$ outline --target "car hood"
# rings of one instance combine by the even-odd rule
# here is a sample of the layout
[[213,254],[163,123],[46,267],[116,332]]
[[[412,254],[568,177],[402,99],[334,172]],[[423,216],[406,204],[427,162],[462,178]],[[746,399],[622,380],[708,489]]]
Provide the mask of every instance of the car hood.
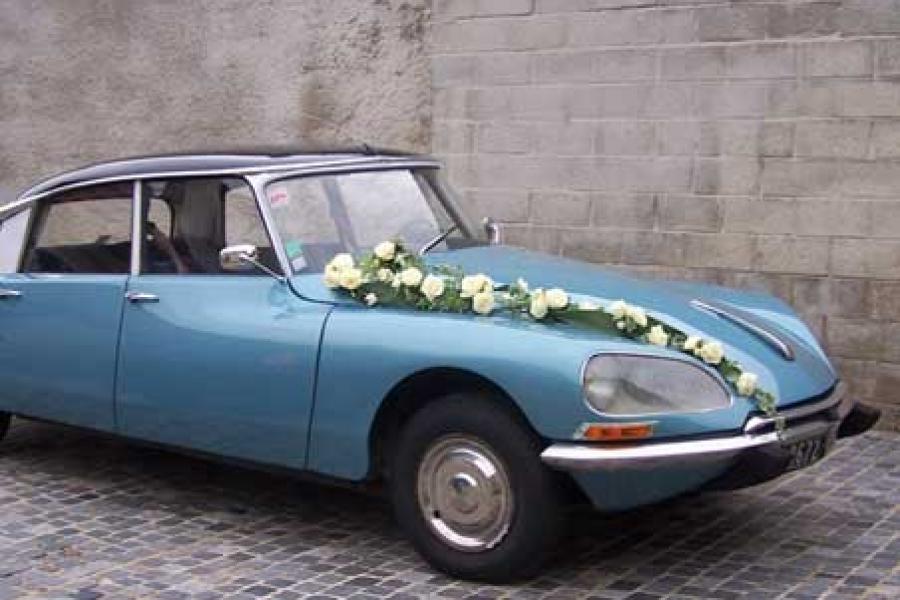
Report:
[[[532,287],[561,287],[578,299],[590,299],[600,303],[621,299],[643,307],[657,317],[689,334],[716,339],[724,345],[727,354],[760,377],[760,385],[776,394],[782,407],[823,394],[836,384],[836,376],[834,370],[815,338],[790,307],[770,295],[693,282],[644,279],[619,273],[585,262],[503,246],[485,246],[430,254],[426,258],[429,264],[458,264],[468,273],[483,272],[499,283],[511,283],[521,276]],[[746,321],[786,342],[794,355],[789,359],[773,344],[747,326]],[[324,287],[316,285],[314,290],[307,281],[299,291],[303,296],[334,301],[335,295]],[[717,315],[700,305],[697,301],[715,306],[742,317],[744,324]]]

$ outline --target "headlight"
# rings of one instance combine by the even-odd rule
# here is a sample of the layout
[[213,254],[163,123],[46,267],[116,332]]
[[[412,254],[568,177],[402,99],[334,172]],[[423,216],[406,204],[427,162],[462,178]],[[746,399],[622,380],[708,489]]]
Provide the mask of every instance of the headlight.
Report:
[[696,412],[729,407],[731,401],[730,394],[720,382],[700,367],[684,361],[660,357],[619,355],[599,355],[590,359],[585,369],[583,382],[585,397],[589,406],[604,414],[622,416],[668,413]]

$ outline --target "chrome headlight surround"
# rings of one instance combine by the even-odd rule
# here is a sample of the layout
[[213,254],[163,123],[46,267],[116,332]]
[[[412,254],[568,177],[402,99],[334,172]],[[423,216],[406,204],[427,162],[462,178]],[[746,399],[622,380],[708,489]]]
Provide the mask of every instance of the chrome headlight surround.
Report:
[[582,384],[584,399],[590,409],[604,416],[617,417],[641,417],[670,414],[707,412],[729,408],[733,401],[732,394],[722,379],[694,362],[671,357],[642,354],[614,353],[599,353],[587,360],[582,369]]

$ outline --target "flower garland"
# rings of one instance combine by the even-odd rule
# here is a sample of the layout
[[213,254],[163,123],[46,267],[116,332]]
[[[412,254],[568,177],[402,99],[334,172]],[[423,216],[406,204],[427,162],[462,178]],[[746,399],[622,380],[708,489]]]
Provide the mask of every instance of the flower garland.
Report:
[[718,371],[738,395],[750,398],[767,416],[777,416],[774,394],[758,387],[758,375],[744,370],[739,363],[726,357],[720,342],[689,335],[648,314],[643,308],[618,300],[604,307],[590,302],[573,303],[566,292],[559,288],[532,290],[522,278],[507,286],[498,286],[485,274],[466,275],[459,267],[444,265],[428,267],[420,257],[407,251],[401,241],[384,241],[357,263],[349,253],[337,254],[326,266],[323,276],[326,286],[343,291],[371,307],[377,304],[410,306],[420,310],[463,313],[471,311],[480,315],[488,315],[500,310],[542,321],[567,322],[614,333],[622,337],[662,347],[668,347],[697,358]]

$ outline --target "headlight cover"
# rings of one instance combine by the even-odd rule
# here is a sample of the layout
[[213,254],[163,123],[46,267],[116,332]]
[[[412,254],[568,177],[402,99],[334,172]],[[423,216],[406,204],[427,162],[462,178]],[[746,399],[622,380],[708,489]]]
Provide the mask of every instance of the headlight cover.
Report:
[[584,395],[589,406],[604,415],[621,416],[638,416],[658,414],[697,412],[727,408],[731,403],[731,395],[721,382],[697,365],[684,361],[662,357],[611,354],[594,356],[588,362],[584,370],[583,381]]

